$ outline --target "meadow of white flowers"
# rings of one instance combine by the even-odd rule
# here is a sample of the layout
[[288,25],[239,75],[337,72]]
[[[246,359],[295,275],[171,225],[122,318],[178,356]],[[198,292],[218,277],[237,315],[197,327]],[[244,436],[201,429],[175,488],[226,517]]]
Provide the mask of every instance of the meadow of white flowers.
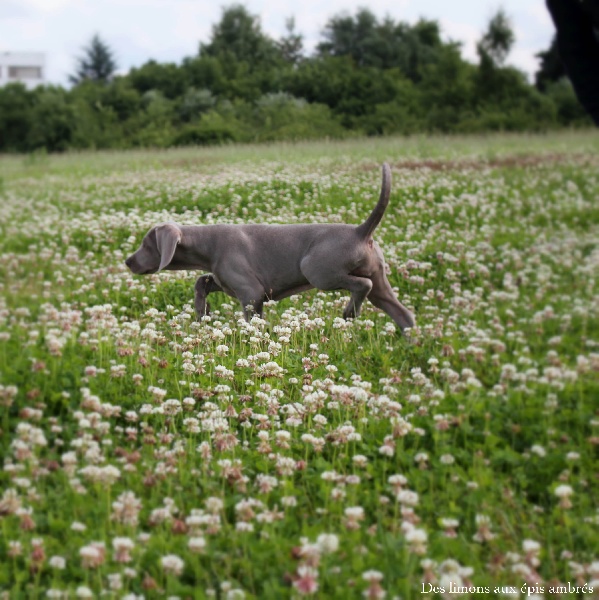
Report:
[[403,338],[387,316],[368,304],[355,322],[340,319],[347,294],[312,291],[265,307],[264,318],[244,322],[237,302],[223,295],[210,295],[211,315],[197,323],[193,309],[194,272],[168,272],[142,277],[132,275],[123,263],[152,225],[169,219],[186,224],[232,223],[361,222],[378,199],[380,164],[349,154],[336,159],[286,160],[283,146],[280,160],[235,160],[209,161],[209,151],[185,151],[185,160],[174,160],[172,152],[140,164],[124,153],[111,170],[93,167],[93,155],[71,158],[67,169],[54,157],[42,165],[13,168],[0,186],[0,450],[3,458],[0,493],[0,598],[331,598],[576,597],[594,597],[599,589],[599,488],[597,454],[599,442],[599,152],[577,148],[557,155],[508,153],[499,158],[452,155],[450,160],[410,160],[390,154],[394,187],[389,208],[375,236],[385,252],[391,282],[402,302],[414,311],[418,325]]

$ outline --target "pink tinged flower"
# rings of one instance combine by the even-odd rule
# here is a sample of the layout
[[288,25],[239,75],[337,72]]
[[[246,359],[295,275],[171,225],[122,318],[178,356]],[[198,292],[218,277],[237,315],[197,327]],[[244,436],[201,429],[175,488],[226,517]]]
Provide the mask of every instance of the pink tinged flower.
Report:
[[310,595],[315,593],[318,589],[318,573],[316,569],[303,565],[298,567],[297,574],[293,582],[293,587],[297,590],[300,595]]
[[26,510],[22,509],[16,513],[19,515],[20,521],[19,526],[21,530],[26,531],[32,531],[36,526],[35,522],[32,517],[30,513],[31,509]]
[[221,498],[215,497],[208,497],[205,502],[206,510],[212,514],[216,514],[220,512],[224,507],[224,502]]
[[121,475],[120,470],[112,465],[107,465],[103,467],[99,467],[94,465],[90,465],[85,467],[79,471],[84,477],[93,483],[99,483],[105,485],[113,485]]
[[380,583],[383,579],[383,575],[381,572],[374,570],[370,570],[362,573],[362,578],[369,583],[369,587],[363,592],[363,596],[368,600],[377,600],[385,598],[387,592],[382,587]]
[[426,554],[426,546],[428,537],[426,531],[413,527],[406,532],[406,540],[408,544],[410,551],[416,554],[421,555]]
[[130,553],[133,549],[135,544],[130,538],[124,537],[115,537],[112,542],[113,547],[114,551],[114,558],[115,562],[123,563],[127,563],[131,562],[132,558]]
[[40,563],[42,563],[46,559],[45,552],[43,545],[43,539],[35,538],[31,540],[32,549],[30,557],[34,567],[38,567]]
[[12,488],[6,489],[0,502],[0,516],[4,516],[9,515],[16,513],[21,506],[21,500],[19,495],[16,489]]
[[570,499],[574,492],[572,487],[564,484],[556,487],[554,493],[560,500],[559,507],[565,509],[569,509],[572,507],[572,503]]
[[411,490],[400,490],[396,495],[397,500],[402,506],[406,506],[411,507],[416,506],[419,502],[419,494]]
[[457,519],[445,518],[440,519],[440,523],[444,530],[444,536],[450,538],[456,538],[458,534],[456,530],[459,525],[459,521]]
[[310,543],[307,538],[301,538],[302,545],[299,549],[299,556],[301,556],[303,566],[307,566],[315,568],[317,567],[320,561],[321,553],[321,549],[319,545],[314,543]]
[[105,560],[105,545],[101,542],[93,542],[88,545],[81,548],[79,552],[81,559],[83,568],[88,569],[96,568],[102,565]]
[[21,541],[8,541],[8,550],[7,555],[12,558],[19,556],[23,554],[23,549]]
[[428,454],[424,452],[420,452],[415,455],[414,460],[418,465],[418,468],[422,470],[427,469],[428,465],[427,463],[428,461]]
[[366,581],[370,583],[380,582],[384,578],[383,574],[379,571],[373,570],[367,570],[369,571],[365,571],[362,575],[362,578]]
[[114,573],[107,576],[109,589],[115,591],[121,590],[123,587],[122,575],[119,573]]
[[345,525],[348,530],[355,530],[360,528],[360,522],[364,520],[364,509],[358,506],[356,507],[347,507],[344,512],[345,516]]
[[473,537],[474,541],[481,543],[493,540],[497,536],[490,530],[490,518],[485,515],[476,515],[476,523],[478,528],[477,532]]
[[137,526],[139,519],[139,513],[142,507],[142,503],[140,499],[136,497],[134,493],[130,491],[125,491],[118,496],[117,500],[112,503],[112,512],[111,519],[124,525]]
[[532,558],[536,559],[541,551],[541,547],[540,543],[534,540],[529,539],[525,539],[522,543],[522,547],[527,557],[527,559]]
[[263,474],[259,474],[256,478],[256,483],[260,492],[266,494],[271,492],[278,484],[278,480],[274,477],[267,475]]
[[389,484],[393,487],[394,491],[396,494],[400,492],[403,486],[407,484],[407,478],[400,474],[394,474],[396,475],[391,475],[388,479]]

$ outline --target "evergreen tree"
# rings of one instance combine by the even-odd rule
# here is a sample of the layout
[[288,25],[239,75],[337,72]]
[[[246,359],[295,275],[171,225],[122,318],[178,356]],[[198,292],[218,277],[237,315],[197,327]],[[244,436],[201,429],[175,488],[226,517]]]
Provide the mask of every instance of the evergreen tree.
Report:
[[291,17],[286,20],[286,27],[287,35],[280,39],[277,43],[280,53],[285,61],[292,64],[297,64],[302,59],[303,53],[303,35],[295,33],[295,21],[294,17]]
[[117,69],[117,65],[112,51],[96,34],[92,38],[88,47],[84,48],[84,56],[77,59],[76,72],[68,78],[75,85],[85,81],[92,81],[106,83],[112,79]]

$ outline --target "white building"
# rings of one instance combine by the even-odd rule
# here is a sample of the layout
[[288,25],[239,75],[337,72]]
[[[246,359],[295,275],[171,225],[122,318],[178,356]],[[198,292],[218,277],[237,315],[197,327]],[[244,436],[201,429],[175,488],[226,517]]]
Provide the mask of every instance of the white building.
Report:
[[34,89],[37,85],[45,84],[45,54],[36,52],[6,52],[0,51],[0,86],[15,82],[21,82],[29,89]]

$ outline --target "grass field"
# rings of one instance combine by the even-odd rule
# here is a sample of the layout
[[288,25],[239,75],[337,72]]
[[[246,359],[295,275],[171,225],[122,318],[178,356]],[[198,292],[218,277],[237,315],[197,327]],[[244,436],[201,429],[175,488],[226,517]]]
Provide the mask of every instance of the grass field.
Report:
[[[0,450],[4,462],[0,478],[0,598],[332,598],[592,598],[599,590],[599,489],[597,450],[599,439],[599,135],[585,132],[536,136],[386,139],[329,143],[0,158]],[[264,320],[242,321],[239,305],[225,295],[211,295],[212,315],[198,323],[193,314],[194,271],[133,276],[123,263],[152,225],[169,219],[186,224],[233,223],[362,222],[377,200],[383,159],[393,167],[391,204],[375,236],[383,248],[396,295],[416,314],[417,326],[402,337],[388,317],[367,303],[358,320],[340,319],[347,293],[312,291],[265,307]]]

